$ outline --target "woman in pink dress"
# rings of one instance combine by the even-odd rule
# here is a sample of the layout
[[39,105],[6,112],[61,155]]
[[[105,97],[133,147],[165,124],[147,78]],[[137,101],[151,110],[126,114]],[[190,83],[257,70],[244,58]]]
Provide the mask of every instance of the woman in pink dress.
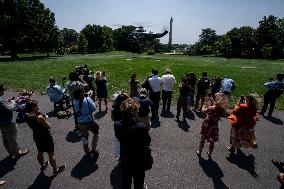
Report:
[[225,116],[227,111],[228,105],[228,101],[226,97],[223,93],[216,93],[215,96],[215,102],[212,97],[206,97],[206,100],[204,105],[202,109],[202,111],[206,113],[207,115],[202,125],[200,135],[201,133],[201,138],[198,151],[196,151],[197,155],[200,157],[206,141],[209,142],[209,152],[207,153],[209,157],[210,158],[214,148],[214,143],[218,141],[219,137],[219,133],[218,122],[222,119],[220,118]]

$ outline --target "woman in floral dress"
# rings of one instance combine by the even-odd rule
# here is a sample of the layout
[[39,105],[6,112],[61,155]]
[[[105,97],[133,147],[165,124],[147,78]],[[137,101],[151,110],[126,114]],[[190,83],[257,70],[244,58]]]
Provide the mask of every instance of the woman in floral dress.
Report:
[[209,142],[209,152],[207,153],[209,157],[210,158],[214,148],[214,143],[218,141],[219,137],[219,132],[218,123],[220,119],[221,121],[221,117],[224,117],[226,113],[228,105],[228,101],[226,97],[223,93],[216,93],[215,96],[215,102],[212,97],[207,97],[204,105],[202,109],[202,111],[206,113],[207,115],[202,125],[200,135],[201,133],[201,138],[199,146],[199,150],[195,153],[200,157],[206,141]]

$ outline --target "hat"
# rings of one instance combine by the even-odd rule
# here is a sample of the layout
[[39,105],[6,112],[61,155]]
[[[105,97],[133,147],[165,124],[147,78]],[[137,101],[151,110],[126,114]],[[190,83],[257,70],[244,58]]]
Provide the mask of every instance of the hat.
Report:
[[50,83],[55,83],[57,81],[52,77],[50,77],[49,80]]
[[167,68],[165,69],[165,73],[171,73],[171,69]]
[[140,94],[148,95],[147,89],[143,88],[141,89],[140,89],[139,93],[140,91]]

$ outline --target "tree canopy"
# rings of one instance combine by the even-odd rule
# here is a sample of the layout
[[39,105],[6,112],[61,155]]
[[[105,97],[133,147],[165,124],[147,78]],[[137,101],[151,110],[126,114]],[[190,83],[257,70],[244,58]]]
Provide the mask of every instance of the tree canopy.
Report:
[[18,53],[27,49],[32,50],[40,50],[45,52],[49,52],[56,48],[58,44],[59,40],[59,30],[55,25],[55,21],[54,14],[49,9],[44,7],[44,4],[37,0],[2,0],[0,3],[0,42],[2,45],[4,50],[9,50],[11,54],[11,57],[16,58]]

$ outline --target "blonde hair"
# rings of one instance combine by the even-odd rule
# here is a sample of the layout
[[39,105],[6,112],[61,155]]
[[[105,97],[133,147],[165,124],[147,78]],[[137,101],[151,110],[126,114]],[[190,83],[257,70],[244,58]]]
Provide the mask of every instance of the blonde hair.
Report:
[[220,92],[219,92],[215,94],[215,105],[225,110],[228,108],[228,100],[226,96],[226,95]]
[[247,98],[249,103],[247,104],[249,104],[253,107],[257,109],[259,105],[260,101],[260,98],[258,94],[257,93],[254,93],[250,94]]

